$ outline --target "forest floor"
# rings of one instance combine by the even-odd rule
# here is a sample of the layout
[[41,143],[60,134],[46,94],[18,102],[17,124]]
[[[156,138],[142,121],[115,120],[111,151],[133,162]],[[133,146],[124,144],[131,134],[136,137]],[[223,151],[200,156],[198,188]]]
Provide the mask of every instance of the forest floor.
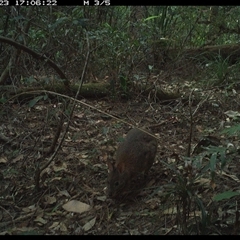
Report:
[[[41,174],[39,191],[35,190],[36,182],[34,178],[38,165],[43,166],[49,158],[44,158],[41,149],[50,146],[56,130],[58,103],[42,101],[30,108],[28,104],[10,104],[3,110],[0,128],[3,135],[12,141],[6,143],[1,140],[0,171],[0,234],[74,234],[118,234],[128,235],[163,234],[169,235],[182,234],[239,234],[239,211],[236,197],[215,201],[213,197],[220,193],[231,191],[240,192],[239,156],[235,155],[227,156],[229,147],[238,148],[239,141],[237,136],[227,136],[221,132],[228,126],[232,126],[239,109],[239,89],[212,88],[205,91],[198,86],[192,94],[193,103],[179,99],[169,102],[158,102],[151,98],[145,99],[139,94],[129,100],[83,100],[96,108],[123,119],[137,127],[148,127],[158,139],[158,147],[156,159],[143,186],[139,187],[137,193],[129,198],[109,199],[106,195],[106,188],[108,172],[106,162],[108,158],[112,159],[119,142],[132,127],[118,120],[108,117],[94,109],[79,104],[75,109],[67,135],[54,161]],[[214,145],[217,149],[215,153],[202,154],[198,147],[205,144],[206,137],[214,141]],[[189,96],[194,84],[183,80],[179,89],[185,96]],[[160,85],[173,86],[175,82],[169,80]],[[191,144],[191,159],[187,157],[190,143]],[[192,126],[192,137],[190,142],[190,136]],[[221,156],[221,149],[225,150]]]

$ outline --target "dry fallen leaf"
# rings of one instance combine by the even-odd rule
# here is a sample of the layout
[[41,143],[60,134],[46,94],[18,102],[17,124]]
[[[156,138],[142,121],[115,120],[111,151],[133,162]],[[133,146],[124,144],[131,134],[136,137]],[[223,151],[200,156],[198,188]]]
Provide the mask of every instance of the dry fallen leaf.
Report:
[[[222,175],[226,176],[235,181],[239,183],[240,182],[239,178],[234,175],[227,174],[226,172],[222,171]],[[219,173],[219,172],[218,171],[218,173]]]
[[53,222],[53,224],[48,228],[51,229],[55,229],[59,226],[59,222]]
[[67,164],[63,162],[62,164],[58,166],[54,165],[53,168],[54,172],[58,172],[63,170],[67,170]]
[[13,158],[13,163],[19,162],[18,161],[23,159],[24,157],[22,153],[21,155],[18,155],[14,160]]
[[[168,215],[177,214],[178,211],[176,207],[172,207],[174,208],[169,208],[163,211],[163,214]],[[191,212],[190,211],[189,216],[201,216],[201,211],[193,211],[195,212]],[[182,209],[178,210],[181,212],[182,212]]]
[[177,208],[175,207],[171,208],[169,208],[164,210],[163,213],[163,214],[170,215],[168,214],[172,215],[170,214],[176,214],[177,212]]
[[240,116],[240,113],[236,111],[229,110],[229,111],[224,112],[227,116],[231,118],[238,117]]
[[144,202],[149,205],[150,209],[156,209],[160,204],[160,199],[158,198],[154,198],[150,199]]
[[103,202],[106,201],[107,196],[105,195],[101,196],[98,196],[97,199],[98,200]]
[[40,175],[41,177],[45,174],[50,174],[52,171],[51,167],[52,166],[48,167],[42,171]]
[[45,198],[45,203],[46,205],[50,205],[56,202],[56,198],[54,196],[52,197],[48,195],[47,195],[43,198]]
[[23,210],[23,211],[27,213],[31,212],[36,211],[37,208],[35,204],[27,207],[21,209]]
[[70,197],[70,195],[67,190],[61,190],[63,191],[59,191],[58,196],[63,196]]
[[0,163],[6,163],[7,162],[7,158],[5,157],[0,157]]
[[54,177],[56,178],[52,178],[49,182],[50,183],[55,181],[59,181],[63,178],[61,177]]
[[95,224],[96,220],[96,217],[94,218],[88,222],[83,226],[83,230],[85,231],[89,231]]
[[48,221],[42,218],[42,217],[38,217],[33,221],[39,223],[42,225],[45,225]]
[[90,205],[84,203],[76,200],[72,200],[68,202],[62,206],[66,211],[71,212],[82,213],[89,210],[90,209]]
[[59,226],[60,227],[60,231],[63,232],[67,232],[67,228],[65,224],[61,222]]

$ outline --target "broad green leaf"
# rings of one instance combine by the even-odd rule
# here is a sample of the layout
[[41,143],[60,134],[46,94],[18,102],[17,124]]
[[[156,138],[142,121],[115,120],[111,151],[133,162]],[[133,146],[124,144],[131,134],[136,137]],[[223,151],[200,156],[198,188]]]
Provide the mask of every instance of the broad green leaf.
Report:
[[6,103],[7,101],[7,99],[3,97],[1,98],[0,99],[0,103]]
[[210,158],[210,169],[213,173],[215,171],[217,159],[217,154],[215,153],[213,153]]
[[214,196],[213,199],[215,201],[219,201],[231,198],[231,197],[240,195],[240,194],[239,192],[227,191],[222,193],[221,193]]
[[30,108],[34,106],[34,105],[40,100],[45,96],[39,96],[37,97],[36,97],[29,102],[29,106]]

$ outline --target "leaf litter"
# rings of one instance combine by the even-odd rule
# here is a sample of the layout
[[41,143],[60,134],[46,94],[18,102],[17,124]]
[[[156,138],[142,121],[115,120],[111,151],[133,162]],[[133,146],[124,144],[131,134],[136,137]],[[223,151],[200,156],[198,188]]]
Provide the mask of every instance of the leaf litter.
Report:
[[[0,158],[1,172],[3,179],[0,186],[1,215],[0,234],[23,234],[27,233],[36,234],[179,234],[176,222],[178,211],[183,212],[183,208],[177,209],[175,202],[171,201],[176,193],[176,188],[173,192],[171,184],[178,182],[173,168],[167,168],[163,161],[176,166],[177,172],[183,171],[184,164],[180,156],[184,156],[188,143],[189,127],[186,123],[185,113],[188,113],[188,106],[178,105],[178,111],[171,106],[156,104],[152,104],[150,109],[146,104],[138,104],[138,109],[134,106],[114,103],[115,114],[121,116],[123,112],[130,119],[140,123],[139,127],[154,124],[153,117],[164,122],[151,130],[159,136],[158,145],[158,152],[155,163],[150,172],[148,182],[145,187],[132,199],[118,202],[107,198],[106,193],[107,171],[106,162],[108,158],[112,159],[120,139],[128,131],[130,127],[114,119],[106,121],[100,120],[92,109],[78,109],[75,117],[79,120],[77,127],[71,126],[67,140],[63,145],[54,163],[41,173],[41,188],[39,192],[35,192],[34,174],[36,167],[39,163],[36,154],[42,154],[28,148],[32,145],[31,138],[26,138],[23,132],[32,132],[32,136],[37,135],[36,128],[42,129],[41,134],[46,142],[52,139],[55,132],[54,128],[46,127],[41,119],[48,106],[38,107],[38,111],[42,113],[38,121],[35,113],[26,109],[19,113],[18,118],[26,120],[8,127],[13,135],[15,131],[23,133],[19,138],[20,143],[24,139],[28,146],[22,145],[19,150],[10,154],[6,151]],[[213,197],[212,191],[220,193],[222,189],[229,190],[238,189],[240,164],[235,160],[226,165],[229,172],[217,172],[215,182],[216,187],[212,190],[209,175],[203,177],[194,182],[199,188],[199,196],[204,193],[203,199],[207,206]],[[195,120],[197,124],[194,134],[193,143],[197,143],[206,129],[213,129],[226,119],[223,113],[216,119],[216,107],[207,105],[199,110]],[[190,212],[189,217],[201,217],[201,213],[198,208]],[[220,111],[232,117],[239,115],[235,112],[229,112],[227,108]],[[91,104],[96,106],[101,105],[108,109],[107,104],[102,105],[101,101],[92,101]],[[34,147],[41,147],[43,142],[35,140]],[[171,192],[167,201],[165,198],[165,192]],[[234,207],[225,202],[230,211]],[[170,120],[173,115],[177,115],[174,121]],[[91,123],[85,120],[86,116],[91,119]],[[221,216],[226,216],[223,210]]]

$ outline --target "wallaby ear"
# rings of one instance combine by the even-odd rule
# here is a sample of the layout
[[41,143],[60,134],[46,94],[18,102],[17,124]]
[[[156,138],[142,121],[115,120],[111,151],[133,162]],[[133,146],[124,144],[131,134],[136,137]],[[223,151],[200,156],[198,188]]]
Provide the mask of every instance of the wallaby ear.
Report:
[[108,159],[107,161],[107,165],[110,172],[112,172],[114,170],[114,166],[112,162]]

